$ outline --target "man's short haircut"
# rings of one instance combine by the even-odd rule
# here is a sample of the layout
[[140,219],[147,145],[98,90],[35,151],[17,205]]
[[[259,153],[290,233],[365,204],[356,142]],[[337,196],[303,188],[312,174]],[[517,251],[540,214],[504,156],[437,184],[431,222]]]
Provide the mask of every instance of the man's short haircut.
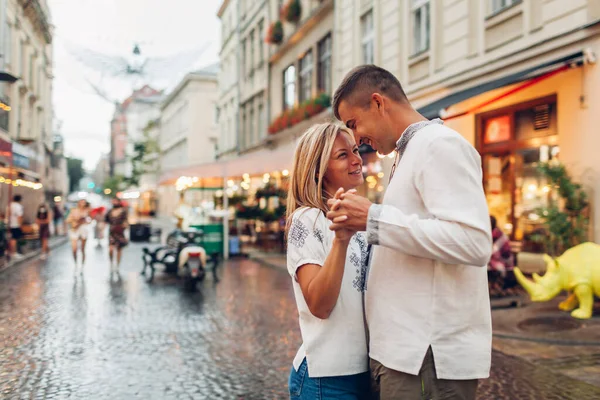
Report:
[[372,93],[378,93],[400,103],[408,102],[407,98],[401,85],[397,78],[391,73],[384,69],[374,65],[362,65],[351,70],[345,77],[333,96],[333,108],[334,114],[339,121],[339,105],[343,100],[347,101],[352,105],[359,105],[363,107],[369,107]]
[[16,195],[14,195],[13,200],[15,202],[20,202],[22,200],[22,196],[18,194]]

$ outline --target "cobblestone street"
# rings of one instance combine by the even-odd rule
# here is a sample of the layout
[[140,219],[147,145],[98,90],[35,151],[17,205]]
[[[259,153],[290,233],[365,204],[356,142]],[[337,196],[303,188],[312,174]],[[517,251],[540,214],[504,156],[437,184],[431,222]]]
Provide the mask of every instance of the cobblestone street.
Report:
[[[285,399],[288,370],[300,341],[296,312],[289,276],[283,271],[263,266],[248,260],[228,262],[220,271],[221,282],[214,286],[210,274],[198,293],[185,293],[177,280],[158,273],[153,284],[148,284],[140,274],[140,245],[131,245],[126,250],[120,276],[110,276],[105,250],[96,249],[89,243],[88,260],[83,275],[75,274],[68,245],[57,249],[47,261],[35,260],[0,272],[0,370],[0,398],[5,399],[53,398],[100,399]],[[492,378],[480,384],[480,399],[600,399],[600,388],[515,357],[494,352]]]

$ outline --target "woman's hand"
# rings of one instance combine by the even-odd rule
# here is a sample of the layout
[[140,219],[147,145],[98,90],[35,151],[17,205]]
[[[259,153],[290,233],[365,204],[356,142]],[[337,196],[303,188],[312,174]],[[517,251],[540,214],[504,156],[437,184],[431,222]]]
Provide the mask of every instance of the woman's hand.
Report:
[[[329,200],[330,207],[330,211],[337,211],[341,204],[341,199],[344,192],[343,188],[339,188],[336,192],[333,199]],[[346,229],[339,229],[335,231],[335,238],[343,242],[349,242],[352,237],[356,232]],[[356,193],[356,190],[352,189],[346,193]]]

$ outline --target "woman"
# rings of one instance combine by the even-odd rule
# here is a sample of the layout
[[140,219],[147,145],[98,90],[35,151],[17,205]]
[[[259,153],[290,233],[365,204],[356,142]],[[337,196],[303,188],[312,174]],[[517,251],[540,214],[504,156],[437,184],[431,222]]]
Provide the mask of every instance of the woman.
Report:
[[292,277],[303,342],[294,360],[289,379],[290,399],[360,399],[368,397],[369,383],[367,345],[363,313],[362,296],[366,274],[367,246],[364,234],[347,231],[332,232],[329,228],[330,222],[325,216],[328,209],[327,200],[334,198],[338,189],[351,190],[363,183],[362,160],[351,132],[338,125],[328,123],[313,126],[302,137],[295,152],[287,203],[287,267]]
[[75,208],[71,209],[69,213],[66,221],[69,226],[69,236],[71,241],[73,257],[77,267],[77,255],[79,242],[81,242],[81,246],[82,260],[81,264],[82,268],[85,263],[85,248],[88,236],[89,212],[88,204],[86,200],[80,200]]
[[49,252],[48,242],[50,234],[50,211],[48,206],[44,202],[38,207],[36,219],[36,222],[39,228],[39,236],[41,241],[42,251],[41,259],[45,260]]
[[511,249],[510,240],[506,234],[497,226],[497,220],[494,216],[490,216],[491,228],[492,228],[493,250],[491,258],[488,264],[488,283],[491,296],[500,296],[510,294],[512,288],[516,283],[514,276],[514,257]]
[[[115,265],[117,270],[119,267],[122,254],[122,250],[128,243],[128,242],[125,236],[125,229],[127,228],[128,222],[127,210],[123,207],[122,202],[117,198],[112,199],[113,207],[106,215],[106,221],[109,225],[109,257],[111,265],[111,269]],[[116,250],[116,263],[114,263],[114,258],[115,248]]]

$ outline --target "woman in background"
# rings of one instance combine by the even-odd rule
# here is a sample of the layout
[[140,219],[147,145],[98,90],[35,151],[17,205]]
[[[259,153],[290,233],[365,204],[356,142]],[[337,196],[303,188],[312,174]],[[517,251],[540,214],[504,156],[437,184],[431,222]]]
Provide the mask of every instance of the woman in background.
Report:
[[39,228],[39,236],[41,243],[42,248],[42,252],[41,259],[44,261],[49,253],[49,249],[48,242],[50,234],[50,209],[46,203],[42,203],[38,208],[37,212],[36,221]]
[[71,209],[69,213],[66,221],[69,226],[69,235],[72,246],[72,254],[77,268],[78,256],[77,257],[79,243],[81,243],[81,252],[82,254],[81,269],[80,273],[82,273],[86,257],[85,252],[85,248],[88,237],[89,211],[87,200],[80,200],[75,208]]
[[[118,269],[120,264],[122,253],[122,249],[129,243],[125,235],[125,231],[128,226],[128,219],[127,210],[118,198],[113,198],[112,202],[113,207],[106,215],[106,221],[109,225],[109,256],[111,265],[111,269]],[[115,251],[116,253],[116,263],[114,259]]]

